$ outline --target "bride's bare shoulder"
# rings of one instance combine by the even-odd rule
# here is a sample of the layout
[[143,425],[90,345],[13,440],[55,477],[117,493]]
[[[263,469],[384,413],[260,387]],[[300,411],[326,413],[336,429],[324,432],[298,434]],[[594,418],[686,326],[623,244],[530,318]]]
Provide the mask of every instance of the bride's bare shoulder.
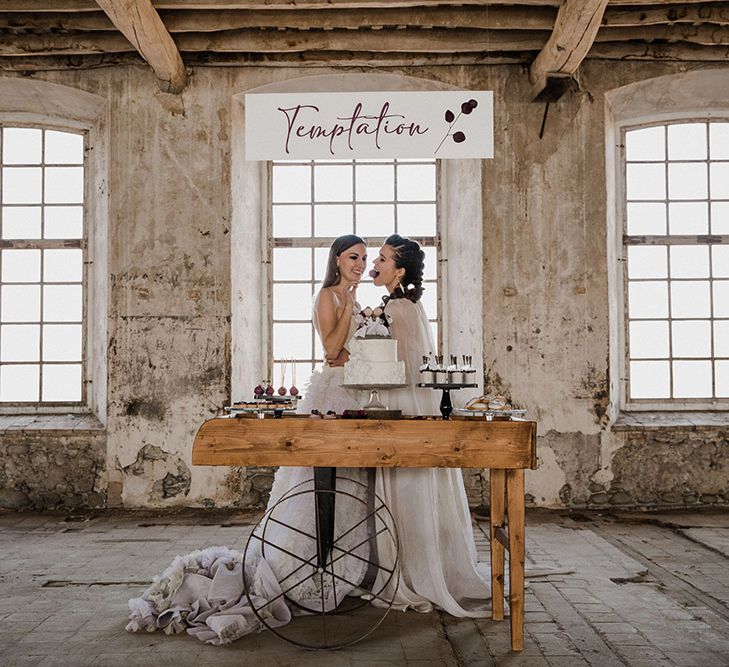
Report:
[[321,309],[336,310],[339,306],[339,301],[335,291],[329,287],[323,287],[317,294],[314,301],[314,307],[317,311]]

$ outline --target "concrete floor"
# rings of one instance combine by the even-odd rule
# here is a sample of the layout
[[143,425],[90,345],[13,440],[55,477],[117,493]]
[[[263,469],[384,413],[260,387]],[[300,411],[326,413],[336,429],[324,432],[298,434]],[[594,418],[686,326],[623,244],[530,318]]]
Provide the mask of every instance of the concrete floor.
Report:
[[[417,666],[516,665],[570,667],[574,665],[694,665],[704,667],[729,665],[729,517],[726,512],[682,512],[658,514],[605,514],[534,511],[527,516],[527,568],[547,568],[553,573],[529,579],[526,600],[525,650],[520,654],[509,653],[509,623],[456,619],[441,613],[392,612],[368,640],[348,649],[334,652],[301,651],[267,632],[247,637],[227,647],[205,646],[192,637],[125,633],[126,599],[140,594],[153,574],[158,574],[177,554],[215,543],[239,548],[256,517],[240,513],[124,514],[69,516],[41,514],[0,514],[0,665],[134,666],[285,665]],[[474,529],[481,559],[488,556],[487,525],[476,517]]]

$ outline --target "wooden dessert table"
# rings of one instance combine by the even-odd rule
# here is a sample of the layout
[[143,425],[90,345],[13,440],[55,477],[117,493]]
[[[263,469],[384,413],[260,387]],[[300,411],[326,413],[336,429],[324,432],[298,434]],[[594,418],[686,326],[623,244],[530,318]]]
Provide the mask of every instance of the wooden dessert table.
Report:
[[512,651],[523,650],[525,529],[524,469],[536,469],[536,423],[531,421],[488,421],[482,418],[455,418],[450,420],[416,417],[396,420],[360,419],[311,419],[305,416],[287,416],[282,419],[261,419],[246,416],[237,418],[215,418],[205,422],[196,434],[191,462],[195,465],[352,467],[450,467],[490,469],[490,529],[492,608],[492,620],[503,620],[505,549],[509,552],[509,600]]

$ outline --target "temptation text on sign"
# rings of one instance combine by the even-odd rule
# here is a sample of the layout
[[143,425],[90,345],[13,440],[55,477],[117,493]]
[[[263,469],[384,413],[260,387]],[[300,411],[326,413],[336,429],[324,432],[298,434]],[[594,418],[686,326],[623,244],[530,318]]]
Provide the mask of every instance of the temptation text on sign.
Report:
[[373,135],[376,148],[381,149],[380,140],[382,134],[390,134],[414,136],[426,134],[430,128],[421,126],[415,122],[408,123],[403,120],[398,121],[393,119],[405,119],[405,115],[388,113],[391,105],[386,101],[376,115],[362,114],[362,103],[357,103],[350,117],[336,117],[338,122],[327,128],[310,122],[307,117],[313,112],[318,114],[319,108],[313,105],[299,105],[288,108],[277,107],[286,117],[288,126],[284,151],[289,154],[289,143],[292,135],[299,138],[314,140],[324,137],[329,139],[329,152],[334,156],[334,141],[340,137],[345,137],[349,149],[354,150],[352,143],[354,135]]

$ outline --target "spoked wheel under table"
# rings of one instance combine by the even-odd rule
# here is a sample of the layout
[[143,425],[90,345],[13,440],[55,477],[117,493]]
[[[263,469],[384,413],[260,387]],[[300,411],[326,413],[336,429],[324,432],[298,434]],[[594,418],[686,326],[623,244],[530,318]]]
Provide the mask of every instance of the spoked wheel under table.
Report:
[[[399,581],[397,532],[391,512],[374,490],[374,470],[370,468],[369,484],[337,475],[337,468],[315,466],[313,479],[303,481],[287,491],[267,510],[247,540],[242,563],[256,563],[257,552],[271,564],[285,562],[287,566],[274,570],[283,592],[276,598],[267,601],[252,595],[246,586],[246,597],[254,613],[264,626],[286,641],[305,648],[330,649],[351,645],[365,638],[382,622],[390,609]],[[295,622],[277,627],[268,610],[282,595],[295,615],[301,615]],[[290,520],[292,503],[297,508],[305,507],[310,502],[316,518],[313,533],[301,528],[301,521]],[[347,576],[347,559],[353,559],[365,571],[364,578],[353,581]],[[321,598],[302,601],[302,593],[314,589],[321,591]],[[385,540],[387,556],[378,557],[377,539]],[[340,520],[335,522],[337,505],[344,506],[345,512],[340,512]],[[354,589],[349,595],[337,594],[338,589]],[[245,573],[246,581],[256,573]],[[296,552],[290,551],[294,543]]]

